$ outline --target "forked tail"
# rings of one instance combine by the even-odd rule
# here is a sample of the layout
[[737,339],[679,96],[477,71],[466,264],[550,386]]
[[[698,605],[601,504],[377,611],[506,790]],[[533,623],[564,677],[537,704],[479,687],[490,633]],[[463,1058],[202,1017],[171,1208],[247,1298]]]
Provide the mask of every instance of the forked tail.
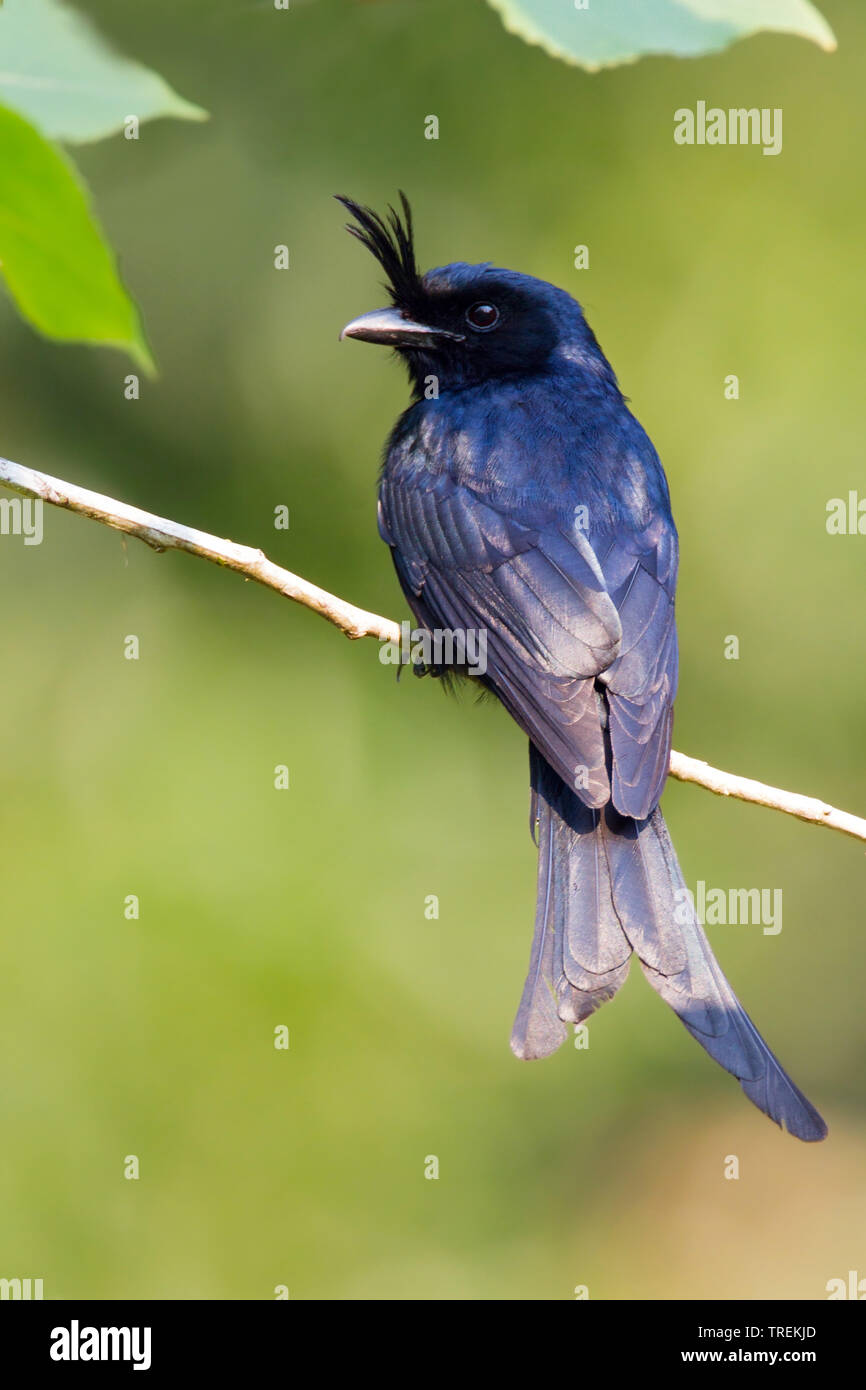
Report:
[[633,951],[649,981],[707,1052],[739,1081],[748,1098],[779,1125],[804,1142],[823,1139],[828,1131],[822,1118],[781,1067],[740,1004],[720,968],[697,917],[659,808],[642,822],[620,816],[610,804],[599,810],[587,808],[531,746],[532,821],[539,845],[538,890],[535,931],[528,976],[512,1034],[511,1047],[519,1058],[539,1058],[553,1052],[567,1036],[567,1025],[582,1021],[615,993],[626,977]]

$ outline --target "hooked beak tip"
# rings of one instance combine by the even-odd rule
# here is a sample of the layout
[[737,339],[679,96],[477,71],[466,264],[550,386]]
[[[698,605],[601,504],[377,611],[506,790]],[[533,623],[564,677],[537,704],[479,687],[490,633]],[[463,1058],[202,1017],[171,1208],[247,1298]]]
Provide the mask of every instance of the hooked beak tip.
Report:
[[353,320],[341,330],[339,341],[349,338],[386,345],[411,348],[434,347],[448,340],[463,341],[462,335],[414,321],[395,307],[370,311]]

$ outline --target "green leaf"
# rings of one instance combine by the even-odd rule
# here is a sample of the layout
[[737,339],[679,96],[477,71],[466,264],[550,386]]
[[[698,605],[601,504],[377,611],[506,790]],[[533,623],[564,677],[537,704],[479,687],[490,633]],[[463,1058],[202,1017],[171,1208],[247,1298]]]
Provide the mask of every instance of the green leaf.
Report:
[[809,0],[588,0],[588,8],[576,9],[574,0],[489,0],[510,32],[544,48],[551,55],[591,70],[634,60],[646,54],[690,57],[721,49],[742,36],[765,30],[798,34],[831,51],[837,43],[830,27]]
[[112,345],[126,350],[143,370],[153,373],[154,367],[136,308],[121,283],[112,254],[91,211],[85,189],[75,169],[61,151],[18,115],[0,106],[0,262],[8,287],[22,315],[50,338]]
[[95,141],[121,129],[126,118],[133,114],[142,122],[160,116],[205,120],[208,113],[178,96],[158,74],[138,63],[114,53],[89,22],[59,0],[7,0],[0,11],[0,102],[26,116],[45,135],[74,142]]

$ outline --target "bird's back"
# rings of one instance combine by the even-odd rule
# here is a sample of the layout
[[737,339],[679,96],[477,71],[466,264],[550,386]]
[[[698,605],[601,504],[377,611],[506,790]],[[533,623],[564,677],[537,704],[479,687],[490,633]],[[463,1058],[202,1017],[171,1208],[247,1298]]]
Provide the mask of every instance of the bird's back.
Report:
[[[555,768],[592,806],[612,798],[624,814],[647,815],[658,800],[666,772],[677,667],[674,604],[678,546],[664,475],[655,450],[611,379],[565,362],[552,372],[474,385],[417,401],[402,415],[389,440],[380,486],[380,528],[390,545],[402,587],[418,619],[429,628],[484,627],[489,639],[488,683]],[[613,766],[608,769],[594,685],[599,677],[609,700]]]

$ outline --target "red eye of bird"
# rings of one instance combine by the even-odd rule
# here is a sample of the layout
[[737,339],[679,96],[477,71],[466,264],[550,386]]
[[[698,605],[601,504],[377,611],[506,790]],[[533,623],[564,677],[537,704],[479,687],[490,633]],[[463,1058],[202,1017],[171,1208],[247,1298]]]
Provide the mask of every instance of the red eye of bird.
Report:
[[480,331],[484,331],[494,328],[499,321],[500,315],[498,309],[492,304],[485,302],[480,302],[471,306],[466,312],[465,317],[470,326]]

